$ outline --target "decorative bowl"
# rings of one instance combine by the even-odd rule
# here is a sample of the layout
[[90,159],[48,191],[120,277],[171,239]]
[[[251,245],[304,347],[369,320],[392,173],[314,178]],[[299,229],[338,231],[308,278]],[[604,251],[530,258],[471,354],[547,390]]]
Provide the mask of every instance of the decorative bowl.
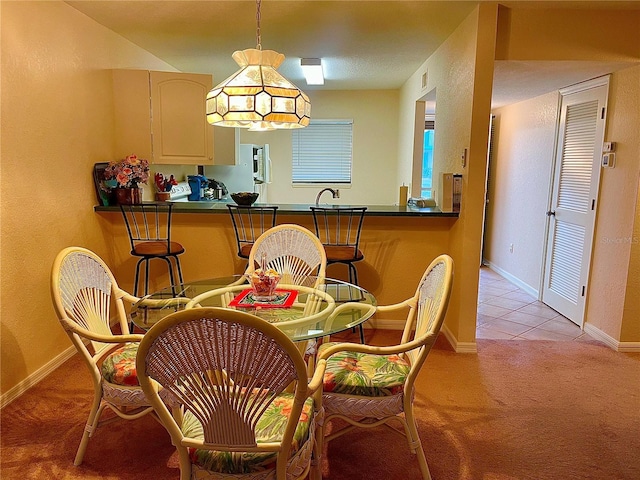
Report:
[[248,277],[253,290],[253,296],[256,301],[270,301],[276,299],[275,291],[281,277],[279,273],[270,268],[265,271],[261,269],[257,269]]
[[254,192],[239,192],[235,193],[231,193],[231,196],[237,205],[244,206],[249,206],[253,204],[258,198],[259,194]]

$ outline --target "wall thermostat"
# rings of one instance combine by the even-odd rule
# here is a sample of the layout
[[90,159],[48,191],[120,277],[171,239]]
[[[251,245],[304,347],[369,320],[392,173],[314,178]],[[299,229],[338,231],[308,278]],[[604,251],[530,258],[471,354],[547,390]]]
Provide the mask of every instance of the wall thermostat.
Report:
[[602,157],[602,167],[609,168],[613,168],[615,165],[615,153],[604,153]]

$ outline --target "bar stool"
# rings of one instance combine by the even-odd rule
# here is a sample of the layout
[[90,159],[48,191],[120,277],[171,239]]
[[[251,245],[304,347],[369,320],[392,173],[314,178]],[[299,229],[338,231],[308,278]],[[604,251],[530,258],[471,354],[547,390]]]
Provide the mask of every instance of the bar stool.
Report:
[[227,206],[230,214],[234,229],[237,243],[237,256],[248,261],[250,252],[256,239],[263,233],[276,225],[276,218],[278,206],[265,205],[263,206],[245,206],[228,204]]
[[[149,264],[152,259],[162,259],[168,264],[171,286],[175,285],[174,268],[177,272],[180,285],[183,281],[179,256],[185,252],[183,245],[171,240],[171,223],[173,203],[169,202],[148,202],[143,204],[125,205],[120,205],[121,210],[129,236],[131,247],[131,255],[139,257],[136,267],[134,285],[134,295],[138,297],[138,288],[141,264],[145,263],[144,295],[148,295],[149,273]],[[175,267],[171,260],[175,261]]]
[[[348,271],[349,283],[359,286],[357,271],[355,263],[364,260],[364,255],[359,246],[360,236],[363,222],[367,207],[331,206],[311,206],[316,234],[323,244],[325,248],[327,259],[327,266],[338,263],[347,265]],[[361,342],[364,343],[363,325],[359,325]]]

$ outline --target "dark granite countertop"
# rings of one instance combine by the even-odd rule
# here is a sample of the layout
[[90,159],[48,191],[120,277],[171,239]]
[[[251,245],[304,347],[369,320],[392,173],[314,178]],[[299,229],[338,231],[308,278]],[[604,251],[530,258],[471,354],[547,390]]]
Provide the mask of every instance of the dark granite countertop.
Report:
[[[429,207],[421,208],[410,206],[384,205],[365,205],[368,207],[366,215],[375,216],[412,217],[452,217],[457,218],[460,212],[443,212],[437,207]],[[175,202],[174,213],[209,213],[218,214],[222,213],[227,214],[228,210],[225,204],[233,202],[225,201],[200,201],[198,202]],[[278,205],[278,215],[296,214],[311,214],[310,207],[315,204],[289,204],[269,203],[269,205]],[[95,212],[106,211],[119,211],[119,206],[95,206]],[[338,207],[346,207],[350,205],[335,205]],[[265,204],[255,203],[256,206]],[[327,204],[320,204],[320,206],[327,206]],[[352,205],[355,206],[366,206],[364,205]]]

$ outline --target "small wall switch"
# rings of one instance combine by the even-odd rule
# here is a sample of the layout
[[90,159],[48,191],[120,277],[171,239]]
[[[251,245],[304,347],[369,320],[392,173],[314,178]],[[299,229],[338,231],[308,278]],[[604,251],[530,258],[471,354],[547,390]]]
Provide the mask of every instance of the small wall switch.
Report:
[[466,167],[467,159],[467,152],[468,152],[467,148],[465,148],[462,153],[461,158],[462,168]]
[[609,168],[614,168],[615,164],[615,153],[604,153],[602,157],[602,167]]
[[615,151],[615,142],[604,142],[603,145],[603,153],[606,153]]
[[509,247],[509,252],[512,253],[514,252],[514,246],[512,242]]

